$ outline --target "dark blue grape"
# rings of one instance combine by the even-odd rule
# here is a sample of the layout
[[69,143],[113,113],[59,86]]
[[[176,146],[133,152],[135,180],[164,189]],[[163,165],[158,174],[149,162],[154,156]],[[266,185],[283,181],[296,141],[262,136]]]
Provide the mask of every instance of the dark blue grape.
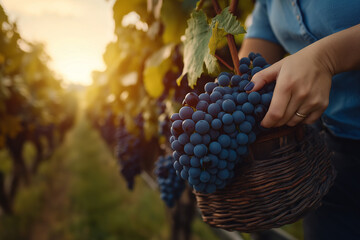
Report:
[[203,134],[207,133],[210,129],[210,126],[208,122],[204,120],[201,120],[197,122],[195,126],[195,131],[199,133],[199,134]]
[[261,99],[261,97],[259,93],[257,92],[251,92],[250,94],[249,92],[248,99],[248,100],[251,104],[256,105],[259,103],[260,103]]
[[244,64],[241,64],[239,67],[239,71],[243,74],[248,72],[250,70],[248,65]]
[[238,104],[242,104],[246,103],[246,102],[248,98],[248,94],[246,92],[242,92],[237,95],[237,99],[236,99]]
[[245,114],[241,111],[236,111],[232,114],[234,121],[235,124],[239,124],[245,120]]
[[190,142],[194,145],[200,144],[202,141],[202,136],[198,133],[193,133],[190,137]]
[[238,85],[241,80],[241,76],[237,75],[233,75],[230,82],[231,86],[235,87],[238,86]]
[[229,136],[224,134],[223,134],[219,136],[218,141],[223,148],[226,148],[230,146],[231,140]]
[[239,128],[241,132],[248,133],[252,130],[252,126],[251,123],[250,123],[246,121],[245,121],[239,125]]
[[190,133],[194,132],[195,128],[195,122],[191,119],[187,119],[182,122],[182,127],[183,131],[189,134],[192,134]]
[[223,75],[222,75],[218,77],[218,81],[220,86],[224,86],[224,87],[229,85],[230,81],[230,80],[229,76]]
[[256,57],[253,61],[253,67],[259,67],[263,68],[267,63],[265,59],[263,57],[260,56]]
[[199,95],[199,99],[207,102],[210,103],[210,95],[206,93],[203,93]]
[[224,114],[222,118],[222,122],[226,125],[228,125],[232,123],[233,123],[233,116],[231,114],[227,113],[225,114]]
[[221,145],[217,142],[211,142],[209,146],[209,149],[212,154],[219,154],[221,151]]
[[251,71],[251,75],[253,78],[254,75],[262,70],[262,68],[258,67],[254,67]]
[[248,114],[252,114],[254,110],[254,106],[249,102],[245,102],[242,106],[242,109],[243,113]]
[[192,155],[194,150],[194,145],[190,143],[187,143],[184,147],[184,152],[189,155]]
[[196,168],[200,167],[200,159],[194,156],[192,158],[191,156],[190,163],[191,167],[195,167]]
[[190,106],[195,107],[197,104],[199,100],[199,98],[197,94],[193,92],[188,93],[185,97],[185,99],[184,99],[186,104]]
[[205,112],[204,112],[200,110],[196,111],[192,114],[192,119],[194,122],[198,122],[200,120],[204,120],[205,118]]
[[221,110],[221,108],[218,104],[214,103],[211,103],[208,108],[207,111],[211,116],[216,117]]
[[173,122],[177,120],[181,120],[179,113],[175,113],[171,115],[170,120]]
[[238,133],[236,139],[238,144],[240,145],[244,145],[248,143],[248,135],[244,133]]
[[212,82],[209,82],[205,84],[204,89],[208,94],[211,94],[214,88],[218,86],[216,83]]
[[196,106],[196,109],[199,110],[206,112],[207,109],[209,104],[208,103],[208,102],[201,100],[201,102],[200,100]]
[[241,58],[239,62],[241,66],[241,64],[247,64],[245,65],[250,66],[250,59],[246,57],[242,57],[244,58]]
[[232,113],[236,108],[235,102],[233,100],[227,99],[222,103],[222,108],[225,112],[230,113]]
[[194,155],[199,158],[200,158],[206,155],[207,151],[207,147],[203,144],[198,144],[200,145],[196,145],[194,148]]
[[215,103],[216,101],[222,98],[222,94],[221,93],[217,91],[213,91],[210,95],[210,98],[211,102]]

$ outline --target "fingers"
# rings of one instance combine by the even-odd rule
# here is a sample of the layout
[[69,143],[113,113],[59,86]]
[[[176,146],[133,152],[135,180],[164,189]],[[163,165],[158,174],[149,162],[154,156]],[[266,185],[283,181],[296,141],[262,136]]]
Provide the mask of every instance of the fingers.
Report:
[[[273,65],[257,73],[253,76],[251,82],[247,85],[250,86],[252,82],[255,85],[250,89],[248,91],[257,91],[261,89],[267,84],[272,82],[275,81],[281,68],[282,62],[281,60]],[[244,88],[247,90],[246,87]]]
[[291,98],[291,92],[287,90],[287,88],[286,84],[282,83],[283,82],[278,83],[275,88],[272,100],[268,111],[261,123],[263,127],[269,128],[273,127],[279,123],[284,116]]

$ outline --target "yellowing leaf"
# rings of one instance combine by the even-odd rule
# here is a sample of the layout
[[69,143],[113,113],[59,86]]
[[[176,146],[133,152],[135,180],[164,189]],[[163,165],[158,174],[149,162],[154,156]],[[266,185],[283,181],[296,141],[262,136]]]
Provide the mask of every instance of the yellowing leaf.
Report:
[[145,88],[147,92],[150,96],[155,98],[160,97],[163,92],[164,88],[163,82],[163,78],[167,71],[171,68],[172,62],[170,57],[174,47],[173,43],[168,45],[166,45],[152,55],[147,59],[145,63],[144,78],[144,82]]
[[196,11],[191,14],[191,17],[188,21],[188,27],[185,33],[186,39],[184,43],[184,66],[182,74],[177,81],[178,85],[179,84],[184,75],[187,74],[189,83],[191,87],[195,86],[198,79],[204,71],[204,62],[209,74],[216,74],[219,70],[219,66],[215,57],[210,54],[210,51],[208,46],[212,33],[210,26],[208,24],[206,14],[202,11]]

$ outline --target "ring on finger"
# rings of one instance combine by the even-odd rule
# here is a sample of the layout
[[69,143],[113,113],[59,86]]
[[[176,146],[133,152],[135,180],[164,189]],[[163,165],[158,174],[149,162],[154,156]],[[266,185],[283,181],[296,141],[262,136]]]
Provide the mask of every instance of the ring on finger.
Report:
[[300,112],[295,112],[295,115],[302,118],[307,118],[308,115],[299,113]]

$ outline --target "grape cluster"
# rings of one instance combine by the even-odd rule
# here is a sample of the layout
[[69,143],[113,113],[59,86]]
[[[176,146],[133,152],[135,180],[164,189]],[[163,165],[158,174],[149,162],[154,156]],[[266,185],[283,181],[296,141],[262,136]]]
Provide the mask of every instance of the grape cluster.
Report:
[[160,156],[158,160],[155,164],[155,173],[157,176],[158,185],[159,185],[161,193],[161,198],[166,204],[169,208],[174,207],[175,201],[179,199],[182,193],[185,188],[185,183],[180,177],[176,175],[175,169],[173,167],[174,158],[170,155],[165,157]]
[[173,114],[171,118],[172,124],[170,141],[173,151],[174,162],[173,166],[179,176],[188,182],[196,191],[204,193],[212,193],[225,187],[235,175],[235,167],[248,155],[248,145],[254,142],[258,133],[262,131],[260,124],[268,109],[273,94],[274,84],[269,84],[259,91],[248,93],[244,89],[256,73],[269,66],[260,54],[250,53],[248,58],[241,58],[239,69],[242,75],[233,75],[229,73],[221,73],[215,82],[208,82],[204,88],[205,92],[198,95],[193,92],[187,94],[183,102],[183,106],[178,113]]
[[[121,167],[121,173],[127,182],[128,189],[132,190],[134,185],[134,180],[135,176],[141,173],[142,169],[141,162],[144,157],[143,151],[139,151],[144,147],[142,141],[143,137],[139,137],[132,134],[128,132],[125,126],[124,119],[122,118],[118,127],[116,131],[116,155]],[[142,131],[143,120],[141,114],[135,118],[135,123]]]

